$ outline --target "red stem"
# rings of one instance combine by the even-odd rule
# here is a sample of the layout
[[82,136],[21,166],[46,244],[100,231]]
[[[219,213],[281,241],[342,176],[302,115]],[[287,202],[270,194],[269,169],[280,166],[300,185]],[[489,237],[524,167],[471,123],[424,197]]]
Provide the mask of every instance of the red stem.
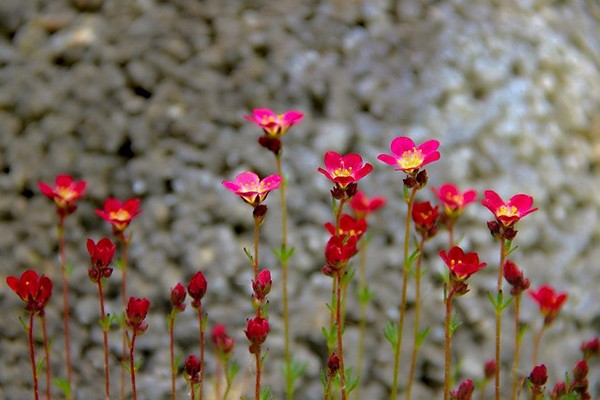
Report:
[[35,400],[39,400],[38,387],[37,371],[36,369],[35,354],[33,336],[33,324],[34,314],[32,311],[30,314],[28,331],[30,358],[32,368],[32,372],[34,388],[34,396]]
[[411,400],[411,393],[416,367],[417,354],[421,344],[418,343],[420,331],[420,311],[421,279],[422,255],[426,238],[422,234],[421,240],[418,246],[419,255],[417,262],[415,275],[416,279],[415,284],[415,310],[413,328],[413,334],[414,338],[413,343],[413,349],[411,359],[409,378],[406,391],[406,400]]
[[[110,399],[110,394],[109,361],[109,353],[107,332],[103,325],[103,336],[104,358],[104,363],[105,385],[105,393],[106,399]],[[101,320],[104,325],[106,316],[105,314],[104,299],[102,285],[102,279],[100,276],[98,279],[98,291],[100,302],[100,308]]]
[[[445,343],[444,352],[445,356],[444,381],[444,400],[448,400],[450,393],[450,379],[451,357],[451,334],[450,329],[452,306],[452,297],[453,293],[449,292],[445,300],[446,311],[445,322]],[[451,289],[448,287],[448,292]]]
[[199,388],[199,399],[202,400],[203,398],[203,393],[204,367],[204,325],[202,319],[202,305],[200,301],[198,308],[198,319],[200,331],[200,338],[199,336],[200,344],[200,365]]
[[174,354],[174,330],[175,314],[173,310],[169,318],[169,327],[170,349],[170,359],[171,381],[171,399],[176,400],[175,387],[175,377]]
[[[122,232],[117,235],[122,244],[122,287],[121,289],[122,305],[125,308],[127,305],[126,291],[127,281],[127,266],[128,262],[127,251],[127,240],[124,233]],[[122,355],[121,378],[121,399],[125,399],[125,377],[126,375],[124,366],[127,361],[127,347],[126,326],[127,325],[123,324],[122,329]]]
[[41,315],[40,313],[43,335],[43,340],[45,355],[46,361],[45,359],[46,369],[46,398],[49,400],[51,397],[50,388],[51,390],[50,377],[50,356],[48,342],[46,324],[45,315],[43,312]]
[[[496,305],[496,323],[495,346],[495,361],[496,365],[495,374],[495,399],[500,400],[500,357],[501,335],[501,305]],[[500,239],[501,249],[501,255],[498,275],[497,290],[498,296],[502,293],[503,281],[503,268],[506,257],[506,252],[505,245],[506,241],[505,237]]]
[[69,312],[69,300],[68,293],[69,289],[67,276],[64,233],[64,216],[60,216],[57,230],[58,234],[61,271],[61,275],[63,291],[63,318],[64,328],[66,365],[67,373],[67,378],[69,389],[71,388],[72,376],[70,345]]
[[133,397],[134,400],[137,400],[137,395],[135,377],[135,373],[134,352],[134,348],[136,336],[137,336],[135,330],[134,330],[132,334],[131,346],[130,347],[129,358],[130,368],[131,382]]
[[337,282],[336,286],[337,286],[336,310],[337,344],[338,355],[340,364],[339,368],[340,384],[340,391],[342,400],[346,400],[347,397],[346,392],[345,376],[343,356],[343,336],[341,308],[342,303],[341,292],[342,277],[343,273],[343,269],[338,272],[336,276]]
[[255,393],[255,400],[260,400],[261,380],[261,360],[260,362],[261,354],[261,349],[259,346],[258,350],[255,355],[256,369]]

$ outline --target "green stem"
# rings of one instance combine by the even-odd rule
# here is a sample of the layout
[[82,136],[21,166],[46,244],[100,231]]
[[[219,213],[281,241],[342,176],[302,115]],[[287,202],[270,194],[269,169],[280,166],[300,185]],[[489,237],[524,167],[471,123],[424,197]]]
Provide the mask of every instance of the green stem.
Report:
[[345,380],[345,375],[343,353],[343,326],[341,309],[342,307],[342,293],[341,289],[342,283],[343,269],[338,271],[336,275],[337,284],[336,303],[336,315],[337,337],[337,351],[340,362],[339,372],[340,380],[340,391],[342,400],[346,400],[347,396]]
[[105,387],[105,397],[107,400],[110,399],[109,360],[109,349],[108,344],[107,331],[104,326],[106,315],[105,316],[104,298],[102,284],[102,278],[98,276],[98,290],[100,306],[100,317],[103,324],[102,330],[103,332],[104,361]]
[[48,341],[45,315],[43,312],[40,314],[43,336],[43,342],[45,354],[46,378],[46,399],[49,400],[51,397],[50,388],[51,390],[50,371],[50,355]]
[[411,400],[411,391],[415,373],[417,356],[420,346],[419,340],[420,330],[420,292],[422,256],[425,240],[425,236],[422,236],[418,249],[420,255],[417,260],[416,269],[415,296],[415,312],[413,328],[413,335],[414,339],[413,344],[413,349],[411,359],[410,371],[406,394],[406,400]]
[[534,338],[533,359],[533,365],[536,366],[538,361],[538,359],[539,349],[542,337],[546,327],[546,324],[544,323]]
[[70,344],[70,335],[69,322],[70,318],[69,305],[69,298],[68,294],[69,290],[68,280],[66,266],[66,256],[64,232],[64,216],[60,216],[57,228],[59,247],[61,270],[61,275],[63,291],[63,317],[65,346],[65,361],[66,365],[67,381],[69,389],[67,391],[70,400],[71,392],[72,374]]
[[519,320],[521,296],[521,293],[514,297],[514,309],[515,315],[514,324],[515,344],[515,348],[513,360],[512,372],[513,378],[512,391],[512,395],[511,399],[516,400],[519,380],[518,372],[521,340]]
[[445,357],[444,368],[444,400],[448,400],[450,393],[450,386],[451,364],[451,335],[452,337],[450,326],[451,322],[452,302],[453,293],[449,290],[451,290],[448,283],[447,290],[448,293],[445,302],[446,313],[445,320],[445,340],[444,353]]
[[29,345],[31,366],[32,366],[32,372],[34,388],[34,396],[35,400],[39,400],[38,387],[37,370],[36,366],[35,357],[34,343],[33,334],[33,326],[34,314],[32,311],[30,314],[28,332]]
[[406,302],[408,282],[408,261],[409,253],[410,231],[410,224],[412,211],[417,188],[413,187],[411,191],[410,196],[407,202],[407,213],[405,227],[404,250],[404,264],[402,270],[403,283],[402,287],[401,302],[399,309],[398,336],[398,341],[394,350],[394,365],[393,380],[391,392],[391,399],[395,400],[397,396],[398,380],[403,334],[406,309]]
[[[502,306],[497,304],[495,308],[496,316],[495,348],[495,361],[496,365],[495,374],[495,399],[500,400],[500,358],[501,336],[501,320]],[[500,298],[503,290],[503,267],[507,256],[506,245],[506,239],[501,237],[500,241],[501,251],[497,285],[498,298]]]
[[[356,368],[357,368],[358,375],[362,377],[365,340],[366,328],[367,302],[360,298],[359,336],[358,347],[357,364]],[[366,255],[367,241],[360,241],[359,260],[359,293],[363,294],[367,292],[366,271]],[[355,390],[354,399],[358,400],[360,396],[360,390]]]

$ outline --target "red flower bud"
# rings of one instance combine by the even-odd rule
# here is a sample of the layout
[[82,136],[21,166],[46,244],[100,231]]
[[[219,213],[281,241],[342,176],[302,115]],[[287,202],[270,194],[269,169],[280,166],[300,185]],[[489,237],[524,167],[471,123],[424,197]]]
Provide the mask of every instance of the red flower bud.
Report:
[[590,341],[582,343],[581,347],[580,348],[584,355],[584,358],[587,360],[594,356],[599,356],[600,354],[600,342],[598,338],[597,337],[595,338],[590,340]]
[[566,386],[564,382],[558,382],[554,387],[551,393],[550,394],[550,398],[553,400],[558,400],[560,399],[567,394],[567,390]]
[[232,352],[235,344],[235,340],[228,336],[225,326],[222,324],[216,324],[211,333],[211,339],[219,356],[224,357],[228,355]]
[[460,384],[458,390],[452,391],[450,396],[452,400],[471,400],[473,395],[474,387],[473,380],[467,379]]
[[174,308],[180,311],[184,311],[186,306],[185,303],[186,295],[186,291],[184,287],[181,283],[178,283],[172,288],[170,298]]
[[356,254],[357,250],[356,243],[357,245],[357,240],[356,236],[351,236],[347,239],[337,236],[332,236],[326,245],[325,252],[325,257],[328,265],[337,270],[342,269],[347,263],[350,258]]
[[112,272],[112,267],[109,266],[115,253],[116,247],[110,239],[106,238],[101,239],[97,244],[92,239],[88,238],[86,244],[87,249],[90,256],[92,267],[88,272],[88,276],[92,281],[97,283],[99,279],[111,277]]
[[528,289],[530,285],[529,279],[525,278],[522,271],[518,267],[515,263],[510,260],[507,260],[504,265],[503,270],[503,274],[508,283],[512,286],[511,294],[515,296],[519,295],[524,291]]
[[186,379],[191,383],[195,384],[199,383],[200,379],[200,373],[202,366],[199,359],[195,355],[191,355],[184,361],[184,370]]
[[270,271],[265,269],[258,274],[257,279],[252,281],[252,285],[256,298],[262,302],[269,293],[271,289],[272,283]]
[[333,378],[338,372],[340,368],[340,360],[338,356],[334,353],[332,353],[327,362],[327,375],[329,378]]
[[269,324],[267,318],[258,317],[254,317],[256,318],[249,319],[247,323],[247,328],[244,332],[251,343],[250,350],[251,353],[254,354],[259,351],[261,343],[264,343],[269,332]]
[[573,376],[574,380],[578,381],[581,380],[586,379],[589,371],[589,367],[587,362],[584,360],[580,360],[576,365],[573,370]]
[[207,289],[207,282],[204,276],[200,270],[194,275],[193,275],[187,287],[188,294],[193,299],[191,304],[193,308],[199,308],[201,304],[201,301],[205,294]]
[[488,360],[484,365],[484,375],[486,379],[490,379],[495,376],[496,368],[496,364],[495,360]]
[[532,370],[529,376],[529,379],[531,383],[535,386],[541,387],[546,384],[548,377],[547,369],[545,365],[541,364],[542,365],[535,366]]
[[126,309],[126,322],[129,327],[133,330],[134,334],[142,334],[147,328],[147,323],[144,322],[150,305],[150,301],[145,298],[140,298],[130,297]]

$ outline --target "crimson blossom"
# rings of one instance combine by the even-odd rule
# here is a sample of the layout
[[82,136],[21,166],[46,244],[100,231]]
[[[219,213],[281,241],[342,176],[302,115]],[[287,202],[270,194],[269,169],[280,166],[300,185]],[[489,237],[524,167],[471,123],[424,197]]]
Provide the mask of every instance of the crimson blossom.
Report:
[[235,181],[222,181],[223,186],[230,191],[239,196],[247,203],[256,208],[261,203],[265,200],[268,194],[273,190],[278,189],[284,178],[279,175],[270,175],[261,180],[258,175],[249,171],[238,174],[235,178]]
[[486,263],[480,263],[478,254],[474,252],[466,253],[458,246],[454,246],[447,254],[445,250],[440,250],[439,254],[442,259],[450,270],[450,274],[453,279],[460,282],[464,281],[487,265]]
[[356,236],[358,241],[367,230],[367,224],[366,219],[362,218],[356,219],[351,216],[347,214],[343,214],[340,218],[339,230],[336,233],[334,223],[328,222],[324,224],[325,229],[332,235],[336,235],[342,238],[352,236]]
[[92,267],[88,271],[88,276],[92,281],[97,283],[99,279],[111,277],[112,273],[112,269],[109,265],[113,258],[117,246],[108,238],[104,238],[95,243],[92,239],[88,238],[86,244],[87,249],[90,256]]
[[408,137],[397,137],[391,141],[390,147],[391,154],[380,154],[377,159],[389,165],[394,166],[396,171],[402,171],[409,175],[416,175],[421,168],[430,163],[440,159],[440,153],[437,151],[440,144],[437,140],[429,140],[418,146]]
[[202,367],[200,360],[195,355],[191,355],[186,358],[184,365],[184,371],[186,380],[192,384],[196,384],[200,382],[200,374]]
[[344,268],[351,257],[357,253],[357,236],[351,236],[346,239],[339,236],[332,236],[327,243],[325,249],[325,256],[327,263],[327,265],[335,270],[340,270]]
[[181,312],[185,310],[186,306],[185,301],[187,293],[185,287],[180,283],[178,283],[172,288],[170,298],[171,302],[175,310],[181,311]]
[[364,163],[361,156],[353,153],[345,155],[340,155],[338,152],[330,151],[324,154],[325,169],[320,167],[319,166],[318,171],[334,183],[337,188],[344,190],[350,185],[356,183],[372,171],[373,169],[372,165],[368,163]]
[[532,208],[533,202],[533,197],[525,194],[517,194],[513,196],[506,202],[495,192],[491,190],[484,191],[484,197],[481,202],[481,203],[493,213],[498,223],[506,228],[514,226],[514,224],[527,215],[539,209],[537,208]]
[[8,285],[26,304],[26,310],[31,313],[43,315],[44,309],[52,294],[52,283],[50,279],[44,275],[38,276],[37,272],[33,270],[27,270],[22,274],[20,278],[10,276],[5,279]]
[[218,357],[224,360],[226,360],[232,351],[235,344],[235,340],[228,335],[225,325],[219,323],[214,326],[211,335],[211,339],[217,352]]
[[267,269],[263,269],[258,274],[256,280],[252,280],[252,286],[255,295],[258,300],[262,302],[270,292],[272,284],[272,281],[270,271]]
[[568,294],[564,292],[560,293],[556,292],[554,288],[549,285],[542,285],[536,290],[530,289],[528,292],[532,298],[539,306],[541,312],[545,319],[544,322],[546,325],[551,323],[555,319],[563,305],[564,305],[568,298]]
[[43,182],[39,182],[38,186],[41,192],[47,197],[51,199],[55,202],[59,216],[64,217],[70,214],[76,210],[76,206],[75,202],[83,196],[86,188],[86,181],[75,181],[70,175],[62,174],[55,177],[55,186],[53,187]]
[[416,230],[426,239],[433,237],[438,232],[437,222],[439,217],[438,206],[433,207],[429,201],[422,202],[415,203],[412,210],[412,218],[415,224]]
[[111,224],[115,235],[120,235],[125,231],[133,219],[143,211],[139,209],[141,200],[137,198],[132,198],[127,200],[123,203],[121,200],[114,198],[109,198],[104,201],[103,209],[97,209],[96,214]]
[[254,123],[264,130],[266,135],[278,138],[284,135],[290,127],[301,122],[303,118],[303,113],[298,111],[291,110],[281,114],[277,114],[273,111],[269,109],[254,109],[251,115],[245,115],[245,119]]
[[139,335],[145,332],[148,326],[146,322],[144,322],[148,312],[150,304],[149,300],[145,298],[140,298],[130,297],[126,309],[126,322],[128,326],[133,330],[134,335]]
[[449,183],[445,183],[438,189],[432,186],[432,191],[437,197],[444,208],[444,213],[450,217],[458,217],[467,205],[477,200],[477,192],[473,189],[469,189],[461,193],[455,185]]
[[381,196],[377,197],[369,198],[365,195],[363,191],[357,190],[356,194],[352,198],[349,203],[350,208],[352,209],[357,219],[358,218],[365,218],[369,216],[369,215],[383,207],[386,203],[386,198]]

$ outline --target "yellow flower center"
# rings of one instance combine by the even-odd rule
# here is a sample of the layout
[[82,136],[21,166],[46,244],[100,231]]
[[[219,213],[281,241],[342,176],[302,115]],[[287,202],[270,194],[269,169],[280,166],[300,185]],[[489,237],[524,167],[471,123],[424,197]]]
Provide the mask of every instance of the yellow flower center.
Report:
[[59,187],[56,189],[56,193],[60,196],[59,197],[66,202],[68,202],[72,200],[76,197],[76,193],[69,187]]
[[348,167],[350,168],[338,168],[333,171],[333,175],[339,177],[345,177],[352,176],[352,167]]
[[126,221],[130,219],[131,219],[131,215],[127,210],[123,209],[118,209],[120,210],[114,211],[109,213],[110,218],[116,221]]
[[519,216],[519,214],[518,209],[514,206],[509,207],[505,205],[498,207],[497,215],[500,216],[506,216],[510,217],[515,216]]
[[414,150],[409,150],[403,153],[401,158],[397,160],[398,165],[404,170],[413,170],[419,168],[422,164],[424,160],[424,157],[421,150],[417,149],[412,149]]

